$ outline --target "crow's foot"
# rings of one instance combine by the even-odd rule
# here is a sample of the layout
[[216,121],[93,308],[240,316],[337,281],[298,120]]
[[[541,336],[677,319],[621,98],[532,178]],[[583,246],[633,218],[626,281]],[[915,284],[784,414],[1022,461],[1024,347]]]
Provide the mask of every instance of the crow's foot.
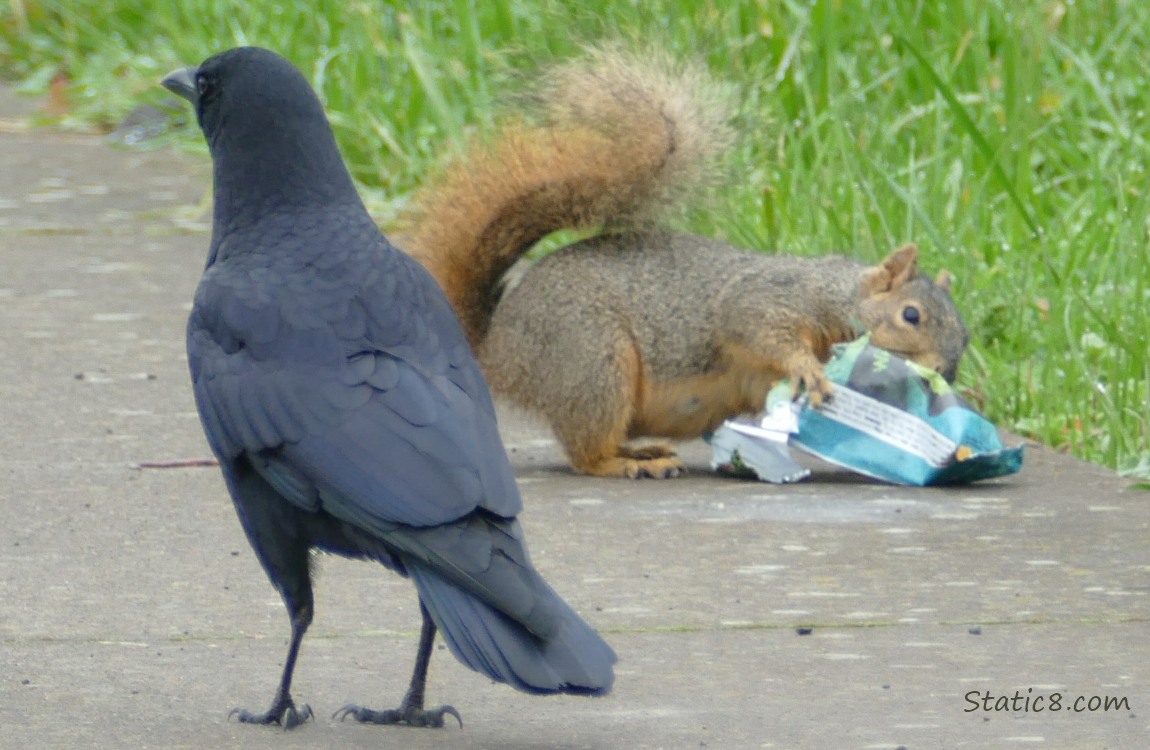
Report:
[[450,704],[427,710],[413,706],[379,711],[353,704],[347,704],[335,712],[331,718],[343,721],[348,716],[355,718],[358,722],[383,725],[404,724],[414,727],[443,727],[447,715],[454,717],[462,729],[462,720],[458,711]]
[[279,724],[286,730],[292,729],[304,723],[314,715],[309,705],[305,704],[297,708],[290,698],[288,700],[279,702],[266,712],[261,714],[254,714],[242,708],[233,708],[228,715],[229,720],[234,715],[241,723],[258,724]]

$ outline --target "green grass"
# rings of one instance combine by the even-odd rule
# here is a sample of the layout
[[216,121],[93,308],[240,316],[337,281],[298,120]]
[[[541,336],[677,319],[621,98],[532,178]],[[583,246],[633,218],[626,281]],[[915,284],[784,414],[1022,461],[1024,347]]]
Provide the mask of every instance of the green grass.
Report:
[[274,47],[302,66],[321,90],[354,173],[390,216],[432,165],[470,130],[488,126],[501,96],[519,75],[546,61],[574,54],[582,42],[619,35],[704,60],[716,76],[738,87],[743,141],[732,158],[731,179],[712,210],[691,215],[691,228],[765,250],[807,253],[843,251],[874,260],[907,239],[920,243],[928,269],[947,268],[957,276],[956,294],[974,338],[959,381],[995,422],[1087,459],[1147,475],[1150,462],[1147,348],[1142,339],[1150,300],[1147,110],[1150,106],[1144,72],[1150,63],[1150,4],[1135,0],[893,0],[590,2],[436,0],[419,4],[318,0],[293,6],[256,0],[233,4],[207,0],[157,2],[0,0],[0,67],[39,91],[60,71],[68,74],[70,110],[64,124],[112,124],[137,104],[163,99],[154,82],[170,69],[239,43]]

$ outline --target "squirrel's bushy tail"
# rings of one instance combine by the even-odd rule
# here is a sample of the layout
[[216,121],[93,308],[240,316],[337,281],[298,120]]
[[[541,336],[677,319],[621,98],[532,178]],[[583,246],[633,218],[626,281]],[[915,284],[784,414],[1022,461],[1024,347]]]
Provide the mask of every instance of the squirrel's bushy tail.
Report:
[[618,47],[601,47],[545,73],[517,118],[499,130],[493,140],[477,142],[416,194],[405,230],[404,248],[424,264],[441,284],[459,316],[473,347],[482,341],[497,300],[502,275],[539,240],[556,230],[634,225],[683,200],[686,194],[708,180],[732,138],[725,92],[700,69],[673,63],[659,54],[629,53]]

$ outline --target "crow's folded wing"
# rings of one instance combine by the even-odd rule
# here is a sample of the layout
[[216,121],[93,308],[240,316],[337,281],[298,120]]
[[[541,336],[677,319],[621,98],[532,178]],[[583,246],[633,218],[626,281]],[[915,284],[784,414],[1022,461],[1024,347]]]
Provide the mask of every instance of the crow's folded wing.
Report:
[[338,495],[345,519],[368,528],[378,523],[429,527],[454,521],[480,508],[502,517],[513,517],[521,510],[521,500],[500,437],[489,392],[453,315],[429,276],[417,269],[408,288],[394,283],[359,290],[359,295],[309,315],[298,312],[304,299],[294,298],[290,319],[273,297],[243,288],[232,279],[225,285],[206,280],[197,298],[212,297],[194,309],[189,324],[189,355],[196,399],[210,444],[222,459],[233,459],[244,453],[266,462],[269,479],[293,502],[315,509],[320,489]]
[[[493,417],[484,399],[488,397],[469,351],[445,358],[444,373],[432,373],[384,351],[361,351],[335,365],[323,364],[331,335],[279,327],[278,346],[310,351],[310,361],[302,365],[286,365],[252,356],[261,346],[223,347],[203,328],[196,326],[194,314],[189,342],[195,394],[209,442],[225,464],[245,457],[286,501],[310,511],[325,511],[383,543],[389,550],[446,577],[545,638],[556,626],[556,600],[531,564],[515,517],[522,505]],[[472,380],[482,388],[477,399],[467,389]]]

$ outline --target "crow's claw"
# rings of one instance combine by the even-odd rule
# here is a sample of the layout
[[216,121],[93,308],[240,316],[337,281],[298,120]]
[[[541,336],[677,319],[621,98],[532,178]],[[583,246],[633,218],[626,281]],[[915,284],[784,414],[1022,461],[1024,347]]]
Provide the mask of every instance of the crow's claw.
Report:
[[242,708],[234,708],[228,713],[229,720],[234,716],[242,723],[257,724],[280,724],[284,730],[290,730],[304,723],[314,715],[309,705],[305,704],[297,708],[290,700],[282,704],[274,706],[266,712],[261,714],[254,714]]
[[382,725],[405,724],[414,727],[444,727],[446,715],[454,717],[462,729],[462,720],[458,711],[450,705],[446,705],[431,709],[424,709],[413,707],[383,710],[379,711],[348,703],[333,713],[332,718],[342,721],[349,715],[359,722]]

